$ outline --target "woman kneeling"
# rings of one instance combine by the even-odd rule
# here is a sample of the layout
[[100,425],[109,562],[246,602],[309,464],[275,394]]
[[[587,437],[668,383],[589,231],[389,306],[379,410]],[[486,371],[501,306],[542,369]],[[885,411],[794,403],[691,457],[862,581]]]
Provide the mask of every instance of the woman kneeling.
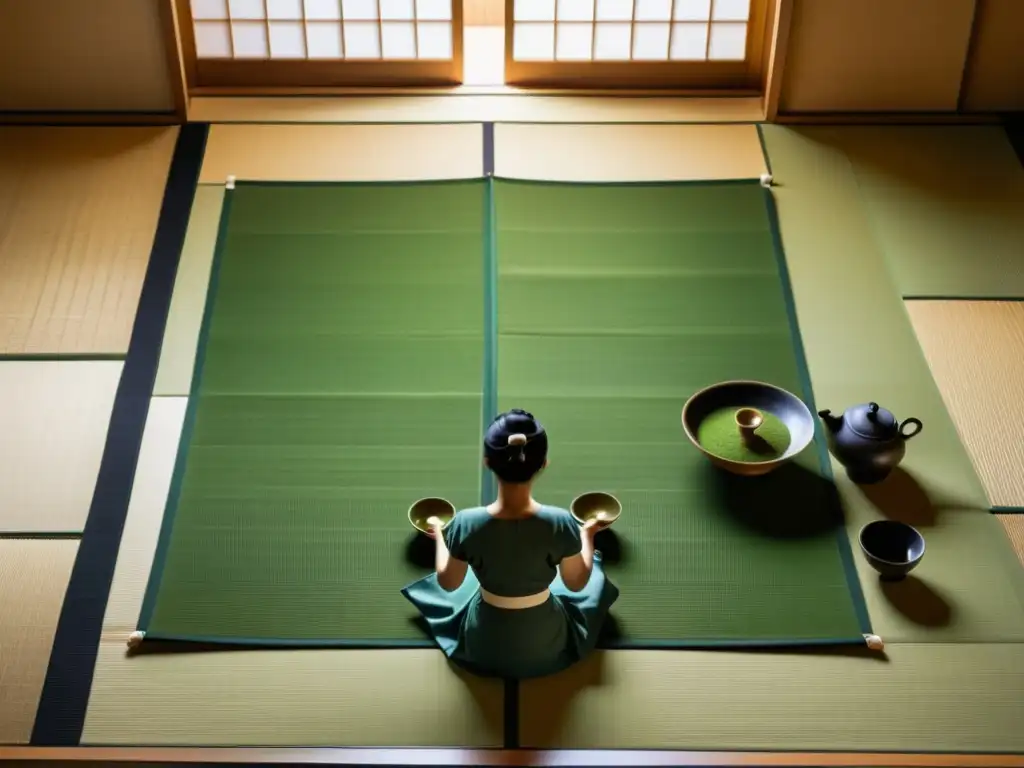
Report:
[[420,610],[441,649],[457,664],[476,674],[509,678],[535,677],[555,673],[577,662],[594,648],[602,623],[619,592],[606,578],[593,540],[601,524],[591,520],[581,528],[567,510],[540,504],[532,497],[532,483],[547,464],[548,438],[542,426],[526,411],[512,410],[495,418],[484,438],[485,462],[498,480],[498,498],[488,506],[461,510],[446,528],[434,526],[436,572],[404,588],[402,593]]

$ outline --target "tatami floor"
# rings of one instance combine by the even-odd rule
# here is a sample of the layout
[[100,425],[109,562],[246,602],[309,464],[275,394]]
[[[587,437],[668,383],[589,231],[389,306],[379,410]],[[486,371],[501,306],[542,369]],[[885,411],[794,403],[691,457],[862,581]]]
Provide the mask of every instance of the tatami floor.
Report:
[[[1024,751],[1024,514],[1024,455],[1019,437],[1024,405],[1024,171],[999,127],[792,128],[748,125],[556,125],[499,123],[492,128],[494,173],[505,177],[582,181],[736,179],[771,173],[799,320],[818,406],[837,410],[872,399],[926,427],[910,445],[902,473],[866,492],[836,474],[851,534],[880,515],[903,519],[922,528],[929,551],[913,580],[885,590],[860,558],[857,562],[874,629],[886,642],[885,654],[605,651],[563,675],[519,686],[517,745],[540,748]],[[151,566],[182,426],[226,179],[327,181],[465,178],[484,174],[485,132],[480,123],[369,125],[214,124],[210,131],[177,276],[86,709],[82,744],[211,745],[501,746],[507,742],[504,686],[457,674],[432,650],[198,652],[126,655]],[[0,128],[0,665],[0,743],[29,743],[63,598],[92,499],[178,128]]]

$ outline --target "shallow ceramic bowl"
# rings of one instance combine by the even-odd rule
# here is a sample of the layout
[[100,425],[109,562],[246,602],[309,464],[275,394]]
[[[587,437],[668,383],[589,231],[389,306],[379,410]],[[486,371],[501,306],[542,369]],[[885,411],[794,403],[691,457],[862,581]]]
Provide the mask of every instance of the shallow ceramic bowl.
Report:
[[859,538],[861,549],[867,561],[881,576],[883,580],[894,581],[903,579],[922,561],[925,551],[925,542],[923,536],[912,526],[892,520],[878,520],[865,525],[860,532]]
[[[786,463],[806,448],[814,438],[815,420],[810,410],[801,399],[784,389],[764,382],[740,380],[717,383],[697,392],[689,398],[683,408],[681,418],[684,431],[693,445],[708,457],[712,463],[732,473],[747,476],[764,475]],[[726,407],[745,408],[754,408],[773,415],[783,422],[790,434],[790,444],[781,456],[763,461],[753,462],[739,461],[716,455],[700,444],[697,437],[699,425],[713,412]]]
[[431,534],[427,521],[430,517],[435,516],[441,519],[445,528],[456,515],[456,509],[452,503],[442,498],[430,497],[421,499],[413,503],[408,512],[409,519],[414,528],[425,534]]
[[607,513],[609,517],[602,522],[605,527],[609,526],[617,520],[621,514],[622,506],[619,500],[613,495],[602,492],[589,492],[576,497],[570,505],[570,511],[575,520],[582,525],[592,518],[596,517],[601,512]]

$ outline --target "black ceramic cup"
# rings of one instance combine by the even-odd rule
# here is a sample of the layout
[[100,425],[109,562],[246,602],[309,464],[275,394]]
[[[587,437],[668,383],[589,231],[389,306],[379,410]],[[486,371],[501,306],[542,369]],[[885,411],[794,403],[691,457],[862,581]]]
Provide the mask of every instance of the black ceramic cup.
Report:
[[880,575],[884,581],[897,581],[903,579],[919,564],[925,554],[925,542],[923,536],[913,527],[900,522],[889,520],[879,520],[866,525],[861,529],[859,537],[860,545],[867,561]]

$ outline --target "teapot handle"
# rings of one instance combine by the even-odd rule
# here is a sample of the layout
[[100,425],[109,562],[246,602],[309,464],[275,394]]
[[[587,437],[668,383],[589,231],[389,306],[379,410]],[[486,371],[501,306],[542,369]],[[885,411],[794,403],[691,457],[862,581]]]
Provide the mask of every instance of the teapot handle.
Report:
[[[907,418],[899,425],[899,433],[904,440],[908,440],[920,433],[923,427],[922,423],[919,419],[913,418]],[[912,432],[907,433],[904,430],[908,425],[916,427]]]

